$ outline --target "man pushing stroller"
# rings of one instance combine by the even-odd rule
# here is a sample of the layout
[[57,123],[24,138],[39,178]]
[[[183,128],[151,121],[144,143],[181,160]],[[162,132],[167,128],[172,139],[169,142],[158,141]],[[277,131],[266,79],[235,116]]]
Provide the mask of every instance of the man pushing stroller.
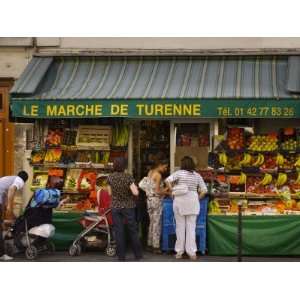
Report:
[[0,178],[0,259],[5,261],[14,259],[5,253],[5,246],[3,236],[3,221],[4,217],[14,220],[15,218],[13,210],[14,210],[14,199],[17,191],[21,190],[25,184],[28,179],[28,175],[25,171],[21,171],[15,176],[5,176]]

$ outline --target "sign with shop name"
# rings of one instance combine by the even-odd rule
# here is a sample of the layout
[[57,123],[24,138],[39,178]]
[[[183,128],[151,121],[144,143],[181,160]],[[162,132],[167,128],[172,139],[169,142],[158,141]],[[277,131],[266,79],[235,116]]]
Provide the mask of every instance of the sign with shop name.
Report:
[[27,100],[13,99],[11,102],[12,113],[14,117],[31,118],[88,118],[111,117],[148,118],[246,118],[300,118],[300,100],[214,100],[188,100],[183,99],[169,100],[88,100]]

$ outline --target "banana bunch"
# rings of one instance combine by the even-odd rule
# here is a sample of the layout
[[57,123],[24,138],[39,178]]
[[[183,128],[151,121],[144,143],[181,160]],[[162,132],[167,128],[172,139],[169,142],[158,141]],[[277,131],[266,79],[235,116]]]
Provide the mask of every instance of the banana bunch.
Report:
[[112,141],[112,145],[115,146],[120,146],[122,147],[127,146],[129,137],[129,130],[128,125],[127,125],[123,123],[116,123],[114,127],[113,126]]
[[266,173],[264,177],[260,183],[260,184],[264,186],[268,185],[272,182],[273,178],[271,174]]
[[249,166],[251,162],[252,158],[252,156],[250,154],[246,153],[245,153],[243,158],[240,162],[240,166]]
[[246,174],[242,172],[237,183],[238,185],[242,185],[246,183],[247,177],[247,175]]
[[283,155],[279,154],[278,153],[276,159],[276,163],[278,166],[282,166],[284,164],[285,160]]
[[212,201],[210,201],[209,204],[209,212],[212,214],[220,214],[221,212],[218,202],[219,201],[214,200]]
[[258,156],[256,160],[253,164],[254,167],[258,167],[262,165],[264,162],[264,155],[260,154],[258,154]]
[[295,182],[296,184],[300,184],[300,172],[298,172],[298,174],[297,178]]
[[226,154],[223,152],[224,153],[220,153],[219,156],[219,161],[221,165],[226,166],[228,162],[228,158]]
[[280,186],[284,185],[287,181],[287,174],[283,173],[279,173],[278,176],[276,183],[276,186]]
[[296,167],[300,168],[300,157],[299,155],[294,165]]

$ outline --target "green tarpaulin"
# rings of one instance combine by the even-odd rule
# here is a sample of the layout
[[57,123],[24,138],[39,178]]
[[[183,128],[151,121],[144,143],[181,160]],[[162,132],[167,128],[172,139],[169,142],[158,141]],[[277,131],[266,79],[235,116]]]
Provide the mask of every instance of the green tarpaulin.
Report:
[[[242,254],[251,256],[300,255],[300,216],[293,216],[243,216],[242,230],[243,241]],[[214,216],[210,215],[208,218],[208,249],[209,255],[217,255],[226,256],[237,255],[237,216]]]
[[82,231],[82,227],[79,223],[80,217],[81,219],[82,214],[78,213],[54,213],[53,216],[53,224],[56,228],[55,236],[51,239],[55,242],[56,250],[64,251],[62,250],[68,250],[69,247],[78,234]]

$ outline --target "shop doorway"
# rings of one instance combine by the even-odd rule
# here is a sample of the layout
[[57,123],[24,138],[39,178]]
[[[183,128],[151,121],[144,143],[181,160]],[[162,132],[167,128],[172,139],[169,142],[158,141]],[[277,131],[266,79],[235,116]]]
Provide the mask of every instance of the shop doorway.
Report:
[[217,122],[213,120],[209,120],[201,119],[203,120],[191,121],[187,120],[177,121],[171,121],[171,136],[170,140],[171,150],[171,161],[170,159],[171,172],[178,170],[180,166],[181,159],[185,156],[191,156],[194,160],[196,164],[196,167],[198,170],[207,168],[208,164],[208,156],[212,146],[212,138],[217,131]]
[[133,127],[133,151],[134,175],[138,180],[147,175],[148,172],[155,162],[162,160],[170,161],[170,121],[144,120],[135,123]]

